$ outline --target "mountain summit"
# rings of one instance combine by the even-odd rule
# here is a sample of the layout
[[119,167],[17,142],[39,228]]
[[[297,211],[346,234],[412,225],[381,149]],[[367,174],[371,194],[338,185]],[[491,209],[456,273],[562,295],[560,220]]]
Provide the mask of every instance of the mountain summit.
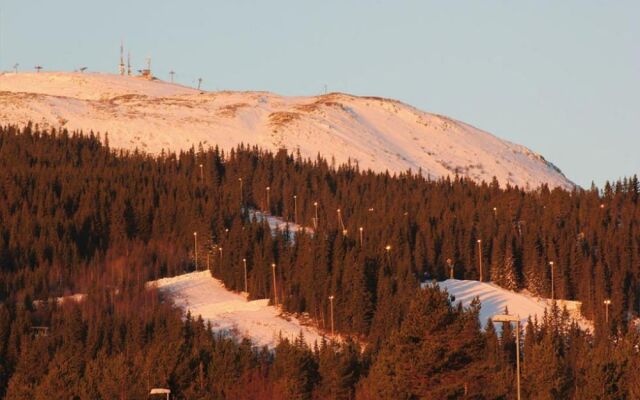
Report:
[[217,145],[226,151],[242,143],[273,150],[284,148],[313,159],[319,154],[338,163],[358,164],[360,168],[395,173],[411,169],[434,178],[457,175],[465,176],[477,181],[491,181],[495,175],[501,185],[509,184],[531,189],[547,183],[550,187],[572,188],[574,184],[566,178],[558,168],[533,151],[451,118],[422,111],[398,101],[375,97],[361,97],[338,93],[306,97],[287,97],[265,92],[208,92],[157,80],[147,80],[135,77],[96,73],[7,73],[0,75],[0,117],[4,123],[23,124],[31,121],[41,126],[107,133],[111,147],[142,150],[151,153],[160,153],[163,149],[177,151],[199,145]]

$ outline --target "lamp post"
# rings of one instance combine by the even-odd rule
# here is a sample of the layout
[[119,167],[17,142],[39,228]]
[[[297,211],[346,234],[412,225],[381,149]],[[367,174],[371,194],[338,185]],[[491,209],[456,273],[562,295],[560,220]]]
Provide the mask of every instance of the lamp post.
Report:
[[451,258],[447,258],[446,262],[449,267],[450,273],[450,279],[454,280],[454,266]]
[[551,298],[553,302],[555,300],[554,285],[554,263],[553,261],[549,261],[549,263],[551,270]]
[[492,322],[505,322],[509,323],[514,322],[516,323],[516,363],[517,395],[517,400],[520,400],[521,396],[520,371],[520,340],[519,336],[520,326],[520,321],[519,316],[517,316],[506,314],[500,314],[498,315],[494,315],[491,319]]
[[240,200],[241,210],[243,207],[243,180],[241,177],[239,178],[238,179],[240,187]]
[[218,247],[220,258],[219,263],[220,267],[220,271],[222,272],[223,266],[223,252],[222,254],[223,249],[222,247]]
[[243,258],[242,261],[243,261],[244,271],[244,290],[247,294],[248,293],[248,289],[247,274],[247,265],[246,258]]
[[197,232],[193,232],[194,240],[194,254],[195,266],[196,272],[198,269],[198,259],[197,236]]
[[346,230],[343,221],[342,217],[341,210],[340,208],[337,209],[338,219],[339,223],[342,229],[343,235],[346,235]]
[[497,218],[497,207],[493,207],[494,217]]
[[391,265],[391,261],[390,256],[391,245],[387,245],[385,246],[385,250],[387,257],[387,259],[389,266]]
[[361,227],[363,226],[359,227],[360,240],[360,244],[362,248],[363,242],[363,227]]
[[203,164],[199,164],[200,169],[201,181],[204,182],[203,168]]
[[274,304],[277,308],[278,306],[277,292],[276,277],[276,264],[274,263],[271,264],[272,268],[273,283],[274,299]]
[[611,300],[609,299],[605,299],[603,303],[604,303],[605,307],[605,321],[608,325],[609,319],[609,307],[611,304]]
[[315,213],[314,226],[316,230],[318,227],[318,202],[316,201],[315,200],[313,204],[315,209]]
[[334,309],[333,304],[334,296],[332,295],[329,296],[330,304],[330,309],[331,327],[331,335],[334,336]]
[[479,281],[481,282],[483,281],[483,277],[482,258],[482,245],[481,247],[482,240],[480,239],[477,240],[479,256],[478,258],[479,262]]
[[294,203],[294,223],[296,224],[298,223],[297,214],[297,195],[293,195]]
[[270,188],[268,185],[266,188],[266,205],[267,205],[266,213],[270,213]]

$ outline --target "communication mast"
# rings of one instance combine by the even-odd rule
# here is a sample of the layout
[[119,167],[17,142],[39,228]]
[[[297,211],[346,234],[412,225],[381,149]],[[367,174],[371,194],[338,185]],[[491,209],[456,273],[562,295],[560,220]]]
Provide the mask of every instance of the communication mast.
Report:
[[122,41],[121,40],[120,53],[120,54],[119,74],[124,77],[125,73],[125,69],[124,58],[123,52],[124,54],[124,50]]
[[143,77],[150,80],[154,78],[153,77],[151,71],[151,58],[148,57],[146,60],[147,62],[147,68],[142,70],[142,77]]

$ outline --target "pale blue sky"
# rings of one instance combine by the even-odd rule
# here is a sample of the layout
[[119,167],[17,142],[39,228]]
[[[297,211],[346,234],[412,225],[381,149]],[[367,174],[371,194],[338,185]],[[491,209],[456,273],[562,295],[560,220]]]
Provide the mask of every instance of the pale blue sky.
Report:
[[396,98],[422,109],[447,115],[534,149],[559,166],[568,177],[584,187],[640,172],[640,1],[632,1],[300,1],[278,1],[44,0],[0,0],[0,69],[7,70],[18,61],[24,70],[41,63],[47,70],[72,70],[84,65],[95,71],[116,72],[121,38],[131,52],[137,68],[151,55],[155,74],[168,80],[168,70],[175,69],[177,81],[190,85],[202,76],[204,89],[267,90],[289,95],[321,93],[325,83],[331,91]]

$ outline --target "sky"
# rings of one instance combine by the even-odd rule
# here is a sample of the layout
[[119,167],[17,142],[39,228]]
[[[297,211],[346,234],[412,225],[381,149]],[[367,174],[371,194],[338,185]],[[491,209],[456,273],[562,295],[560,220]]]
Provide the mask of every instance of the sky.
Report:
[[569,179],[584,187],[640,173],[640,1],[466,1],[388,0],[261,1],[67,0],[0,0],[0,70],[11,70],[16,62],[19,70],[31,70],[39,64],[46,70],[69,71],[86,66],[90,71],[117,72],[120,41],[130,53],[135,70],[141,68],[149,56],[155,76],[169,80],[169,71],[174,70],[176,82],[195,86],[199,77],[206,90],[265,90],[287,95],[314,95],[326,90],[398,99],[423,110],[453,117],[513,142],[527,146],[558,166]]

